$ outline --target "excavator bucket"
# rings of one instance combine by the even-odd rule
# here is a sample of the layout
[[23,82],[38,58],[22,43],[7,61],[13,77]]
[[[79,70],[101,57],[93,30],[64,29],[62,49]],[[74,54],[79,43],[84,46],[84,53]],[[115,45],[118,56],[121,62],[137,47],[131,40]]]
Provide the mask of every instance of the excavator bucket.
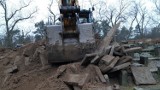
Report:
[[94,52],[96,46],[95,41],[93,29],[93,27],[92,23],[84,23],[82,24],[78,24],[79,36],[79,38],[69,38],[63,39],[61,35],[59,34],[63,31],[62,26],[63,25],[50,25],[46,27],[47,43],[47,47],[48,59],[49,63],[56,63],[69,62],[73,62],[82,60],[82,59],[85,55],[85,54]]

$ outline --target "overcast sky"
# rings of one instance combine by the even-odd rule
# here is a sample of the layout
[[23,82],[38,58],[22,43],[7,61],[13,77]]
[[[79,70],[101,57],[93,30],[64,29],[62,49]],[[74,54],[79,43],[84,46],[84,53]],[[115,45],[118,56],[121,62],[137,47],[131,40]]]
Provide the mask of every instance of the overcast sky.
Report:
[[[28,7],[27,10],[22,13],[22,14],[26,14],[36,8],[38,9],[38,12],[36,13],[34,18],[30,20],[24,21],[26,22],[20,22],[22,23],[18,24],[18,28],[19,27],[26,31],[29,29],[35,30],[33,29],[35,29],[34,26],[35,23],[40,21],[43,20],[47,21],[48,16],[50,15],[47,8],[50,2],[50,0],[32,0],[34,1],[30,4],[32,5]],[[87,9],[91,7],[91,3],[88,2],[91,1],[92,1],[92,4],[95,4],[99,2],[100,1],[105,1],[107,5],[107,6],[116,5],[119,3],[115,3],[119,0],[79,0],[79,1],[81,8],[83,8]],[[9,8],[14,8],[12,9],[17,8],[15,7],[21,5],[16,2],[20,2],[21,1],[22,3],[22,0],[10,0],[9,6],[11,7]],[[153,5],[150,1],[152,0],[141,0],[143,2],[147,5],[148,9],[148,10],[152,10],[153,9]],[[54,13],[55,12],[57,14],[59,14],[58,4],[56,2],[56,0],[55,0],[55,4],[54,2],[52,9]],[[27,2],[29,0],[23,0]],[[96,12],[93,13],[96,14]],[[139,1],[139,0],[135,0],[138,1]],[[129,0],[125,0],[127,1]],[[95,16],[96,18],[96,15]]]

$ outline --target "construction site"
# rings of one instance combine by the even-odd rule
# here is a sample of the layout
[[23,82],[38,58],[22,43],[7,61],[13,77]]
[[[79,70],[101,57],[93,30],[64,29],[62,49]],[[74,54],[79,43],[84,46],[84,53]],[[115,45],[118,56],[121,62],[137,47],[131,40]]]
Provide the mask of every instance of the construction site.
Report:
[[[160,90],[160,39],[158,38],[154,39],[146,38],[133,39],[123,40],[117,41],[117,34],[118,30],[124,22],[120,21],[114,23],[112,27],[110,27],[107,33],[101,37],[103,35],[98,35],[95,32],[95,25],[93,21],[93,13],[96,8],[92,7],[91,9],[81,9],[79,5],[78,0],[59,0],[58,4],[60,15],[58,19],[62,23],[55,25],[45,25],[43,29],[44,37],[37,41],[24,44],[18,44],[13,47],[0,47],[0,90]],[[3,7],[3,0],[0,3]],[[20,10],[24,8],[22,7]]]

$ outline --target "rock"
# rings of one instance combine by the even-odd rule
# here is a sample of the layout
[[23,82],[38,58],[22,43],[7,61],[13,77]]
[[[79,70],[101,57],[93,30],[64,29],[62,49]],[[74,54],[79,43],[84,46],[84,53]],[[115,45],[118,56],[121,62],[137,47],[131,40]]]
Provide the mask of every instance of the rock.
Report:
[[16,66],[14,66],[10,68],[5,71],[7,73],[14,73],[18,72],[18,67]]
[[116,84],[113,85],[113,90],[120,90],[120,86]]
[[63,81],[69,85],[76,86],[83,87],[84,84],[88,82],[89,78],[89,74],[70,74],[69,73],[68,78],[65,79],[67,80]]
[[109,77],[106,73],[104,76],[105,80],[106,79],[108,85],[110,82]]

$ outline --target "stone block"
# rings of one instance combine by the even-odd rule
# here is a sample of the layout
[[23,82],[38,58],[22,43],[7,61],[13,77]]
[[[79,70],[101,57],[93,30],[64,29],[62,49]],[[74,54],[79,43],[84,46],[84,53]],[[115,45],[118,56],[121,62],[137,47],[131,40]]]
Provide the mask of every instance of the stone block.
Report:
[[143,65],[148,66],[149,60],[148,62],[148,57],[142,56],[140,56],[140,64],[145,64]]
[[121,70],[119,76],[119,81],[120,85],[125,86],[129,85],[128,84],[128,74],[126,70]]

